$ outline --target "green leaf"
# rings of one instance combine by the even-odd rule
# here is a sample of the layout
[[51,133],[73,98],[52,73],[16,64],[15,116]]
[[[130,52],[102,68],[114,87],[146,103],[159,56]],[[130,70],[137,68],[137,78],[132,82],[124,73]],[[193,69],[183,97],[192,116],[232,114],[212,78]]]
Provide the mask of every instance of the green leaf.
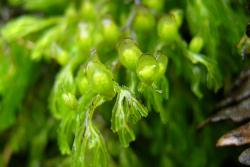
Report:
[[[86,99],[81,102],[86,104],[85,107],[81,106],[82,110],[84,108],[85,111],[81,111],[78,116],[76,120],[77,121],[76,132],[73,148],[74,149],[73,160],[73,166],[76,167],[108,167],[109,163],[109,154],[108,154],[104,140],[101,134],[98,130],[93,124],[92,119],[93,113],[97,106],[101,105],[104,101],[104,100],[101,96],[97,96],[93,97],[92,95],[92,98],[86,97]],[[84,120],[83,122],[83,118],[84,116]],[[92,102],[90,103],[87,102]]]
[[205,56],[201,54],[191,52],[187,52],[187,56],[191,61],[194,64],[200,63],[206,67],[207,71],[207,83],[209,88],[214,88],[215,92],[216,91],[220,88],[222,83],[222,79],[220,75],[220,72],[217,66],[217,63],[210,58]]
[[58,22],[59,20],[58,18],[42,19],[37,17],[31,16],[23,16],[19,18],[10,22],[4,26],[1,30],[1,34],[6,41],[11,42],[24,37],[31,34],[31,33],[35,33],[41,30]]
[[192,71],[193,76],[192,74],[191,84],[191,88],[193,92],[198,98],[202,98],[203,96],[203,94],[201,90],[200,89],[201,84],[202,80],[202,75],[204,75],[204,74],[200,68],[199,66],[193,66]]
[[60,150],[62,154],[70,154],[71,152],[71,143],[72,145],[74,131],[73,131],[75,123],[75,114],[73,112],[75,111],[70,111],[66,116],[61,122],[58,131],[58,142]]
[[142,118],[140,117],[146,117],[148,113],[147,109],[133,97],[133,95],[127,90],[122,88],[119,93],[117,97],[117,99],[112,111],[111,129],[119,134],[120,141],[124,147],[128,147],[130,142],[135,140],[135,136],[130,124],[132,123],[134,124]]
[[160,114],[162,122],[164,122],[165,124],[166,120],[164,119],[165,107],[166,103],[169,97],[169,85],[168,80],[165,76],[163,77],[162,77],[157,81],[152,84],[152,86],[142,83],[140,83],[139,87],[139,91],[143,96],[145,99],[148,109],[150,110],[152,109]]
[[[26,51],[25,53],[20,47],[14,46],[10,46],[11,54],[4,53],[4,56],[0,57],[0,94],[1,98],[0,103],[0,132],[4,130],[13,124],[15,120],[17,109],[20,106],[28,88],[34,83],[39,75],[37,68],[38,66],[31,61],[28,56]],[[5,63],[9,63],[8,65]]]
[[18,7],[21,6],[25,9],[27,10],[36,11],[40,11],[42,10],[44,12],[54,13],[60,11],[64,8],[68,1],[66,0],[52,0],[54,1],[48,0],[14,0],[8,0],[8,3],[12,6]]
[[38,40],[35,44],[35,45],[32,51],[31,58],[35,60],[40,60],[44,54],[47,58],[51,58],[51,50],[52,44],[56,42],[61,35],[62,31],[64,30],[64,26],[60,25],[58,25],[46,31]]
[[50,108],[55,117],[59,119],[63,118],[64,114],[65,114],[70,111],[70,110],[64,100],[63,97],[64,94],[70,93],[74,95],[76,90],[75,83],[74,85],[74,80],[72,72],[68,66],[66,66],[58,75],[56,79],[56,81],[52,90],[51,96],[50,99]]
[[87,127],[84,137],[83,142],[81,148],[82,154],[81,152],[82,159],[80,156],[80,162],[83,166],[81,167],[108,167],[108,163],[109,159],[105,144],[104,145],[104,140],[101,135],[100,133],[92,123],[90,123]]

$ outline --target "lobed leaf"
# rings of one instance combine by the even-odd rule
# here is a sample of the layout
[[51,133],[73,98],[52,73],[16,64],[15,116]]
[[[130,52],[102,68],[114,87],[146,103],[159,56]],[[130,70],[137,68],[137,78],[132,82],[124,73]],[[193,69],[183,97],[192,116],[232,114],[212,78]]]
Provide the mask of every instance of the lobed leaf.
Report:
[[146,117],[148,113],[146,108],[134,98],[132,94],[127,90],[122,88],[118,94],[117,99],[112,111],[111,126],[111,128],[113,131],[118,133],[120,141],[124,147],[128,147],[130,142],[134,140],[135,140],[135,136],[131,127],[131,123],[135,123],[141,119],[141,117]]
[[79,162],[74,162],[76,167],[108,167],[108,165],[109,159],[105,144],[104,145],[104,140],[100,133],[92,123],[89,123],[84,134],[82,143],[79,149],[80,153],[80,154],[77,160]]

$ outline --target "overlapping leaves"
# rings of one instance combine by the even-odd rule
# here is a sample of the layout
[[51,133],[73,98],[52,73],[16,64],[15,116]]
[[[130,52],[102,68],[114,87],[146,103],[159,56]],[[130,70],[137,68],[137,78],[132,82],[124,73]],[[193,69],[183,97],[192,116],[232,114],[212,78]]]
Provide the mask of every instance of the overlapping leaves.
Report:
[[130,142],[135,140],[135,135],[131,126],[131,124],[135,123],[143,117],[146,117],[148,113],[147,109],[139,102],[133,96],[129,90],[125,89],[122,88],[118,93],[116,102],[112,111],[112,116],[111,123],[112,123],[111,127],[113,131],[118,133],[119,135],[120,142],[126,147],[128,147]]
[[[181,148],[174,148],[176,136],[182,136],[182,129],[186,128],[186,118],[179,115],[177,122],[173,117],[169,117],[173,111],[181,105],[180,109],[185,110],[185,103],[198,104],[191,98],[186,98],[188,102],[184,102],[183,97],[187,92],[180,89],[178,98],[172,97],[170,108],[165,106],[169,97],[169,87],[167,78],[173,83],[173,89],[176,89],[175,85],[182,84],[177,89],[183,86],[181,76],[185,78],[196,96],[200,98],[204,95],[201,87],[205,80],[208,87],[217,90],[221,86],[223,66],[231,70],[235,65],[220,62],[220,42],[224,43],[224,36],[222,32],[226,32],[230,35],[225,46],[234,45],[239,36],[239,31],[231,21],[238,17],[229,10],[229,3],[196,0],[172,2],[144,0],[143,5],[132,4],[131,16],[128,11],[129,6],[122,1],[104,1],[84,1],[80,8],[70,6],[63,17],[47,17],[23,16],[5,25],[1,30],[1,36],[5,42],[19,44],[26,50],[30,51],[29,55],[33,60],[40,61],[44,58],[51,60],[62,66],[56,77],[49,102],[51,111],[55,118],[59,120],[58,141],[60,150],[64,154],[73,155],[74,166],[109,166],[109,156],[106,146],[106,142],[113,143],[105,139],[97,127],[100,123],[93,119],[93,113],[98,105],[103,104],[95,97],[100,97],[96,88],[93,94],[93,84],[87,82],[88,89],[80,92],[77,87],[83,83],[78,83],[85,74],[75,77],[78,68],[84,72],[79,66],[85,66],[83,59],[88,59],[90,49],[95,47],[102,52],[98,64],[110,74],[115,72],[121,79],[119,84],[124,82],[123,70],[120,66],[121,62],[117,61],[117,54],[113,48],[121,33],[121,38],[129,36],[133,42],[138,40],[138,45],[143,53],[156,51],[155,46],[162,42],[164,46],[161,48],[170,60],[171,70],[166,78],[165,71],[159,82],[147,85],[140,91],[137,75],[133,75],[130,90],[119,86],[116,91],[117,97],[112,113],[111,124],[111,129],[118,134],[123,146],[128,147],[129,143],[135,140],[134,124],[147,115],[149,110],[154,110],[160,113],[162,120],[166,121],[165,115],[168,115],[168,135],[170,139],[165,142],[164,134],[166,131],[157,119],[156,132],[149,132],[153,137],[155,147],[152,152],[156,155],[162,155],[163,166],[172,166],[172,159],[166,154],[164,147],[167,151],[182,155]],[[3,130],[11,124],[6,122],[14,122],[14,114],[24,95],[28,84],[32,79],[34,70],[33,63],[29,58],[21,56],[18,51],[23,49],[18,48],[15,54],[17,65],[13,63],[10,57],[0,55],[0,61],[0,92],[4,99],[0,101],[1,108],[0,119],[4,124]],[[200,35],[205,43],[204,49],[197,53],[192,52],[187,46],[186,37],[181,38],[183,10],[163,10],[164,6],[181,6],[187,2],[187,22],[192,36]],[[168,41],[155,32],[156,25],[160,19],[161,15],[173,16],[177,19],[170,24],[178,22],[178,29],[174,30],[173,38],[178,37],[178,40]],[[67,3],[63,1],[49,1],[15,0],[17,4],[24,3],[24,8],[30,10],[39,10],[46,11],[57,3],[60,7]],[[241,109],[246,114],[247,102],[243,101],[236,108],[223,111],[222,116],[236,120],[241,118],[236,117],[234,111]],[[122,165],[129,166],[129,159],[136,159],[131,150],[122,151],[120,155]],[[182,140],[181,144],[186,148],[189,142],[193,146],[196,140]],[[223,24],[231,25],[223,28],[227,31],[219,31],[217,26]],[[220,8],[228,14],[224,17],[220,17]],[[139,100],[142,93],[147,109]],[[119,28],[123,29],[121,24],[125,24],[126,32],[119,32]],[[181,17],[175,17],[175,11],[181,13]],[[108,79],[117,84],[117,78]],[[223,59],[228,60],[227,54],[223,54]],[[197,149],[194,155],[199,154],[201,150]],[[102,90],[102,83],[96,83]],[[141,18],[145,26],[140,25]],[[183,76],[177,75],[180,70]],[[0,40],[0,47],[4,45]],[[197,112],[201,110],[193,107]],[[197,164],[204,164],[204,162],[197,162]],[[185,156],[182,161],[187,161]],[[162,33],[166,36],[170,33]],[[231,51],[225,52],[231,55]],[[138,58],[142,55],[138,53]],[[97,116],[102,115],[97,112]],[[125,69],[129,73],[129,69]],[[12,82],[16,84],[8,84]]]

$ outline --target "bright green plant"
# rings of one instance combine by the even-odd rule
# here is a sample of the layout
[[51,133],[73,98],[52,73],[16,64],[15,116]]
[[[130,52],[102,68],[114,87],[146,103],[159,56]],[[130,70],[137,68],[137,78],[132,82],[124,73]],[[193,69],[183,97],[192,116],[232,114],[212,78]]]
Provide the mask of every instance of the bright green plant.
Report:
[[[29,155],[26,164],[30,166],[73,166],[77,167],[138,166],[219,166],[220,162],[212,146],[212,137],[209,129],[203,131],[199,137],[195,128],[210,108],[206,107],[214,103],[209,94],[222,88],[224,82],[241,69],[242,61],[236,46],[243,34],[246,18],[243,8],[244,3],[240,1],[232,8],[233,1],[205,1],[199,0],[165,1],[141,0],[129,1],[113,0],[57,1],[9,0],[7,5],[21,7],[27,12],[4,23],[0,28],[0,131],[3,136],[3,150],[0,163],[4,165],[15,163],[15,159],[11,162],[11,154],[17,154],[23,151]],[[55,152],[57,147],[61,152]]]

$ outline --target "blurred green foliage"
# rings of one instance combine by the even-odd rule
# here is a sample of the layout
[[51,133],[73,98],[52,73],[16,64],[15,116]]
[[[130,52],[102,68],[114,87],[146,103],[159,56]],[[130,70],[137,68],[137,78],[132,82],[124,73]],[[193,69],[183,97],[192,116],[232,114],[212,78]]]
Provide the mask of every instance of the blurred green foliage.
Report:
[[[222,0],[215,1],[189,0],[178,1],[162,0],[139,0],[135,1],[125,0],[74,0],[70,1],[62,0],[9,0],[1,2],[0,9],[2,17],[7,15],[11,18],[2,18],[3,22],[0,29],[0,166],[52,166],[98,167],[115,166],[123,167],[160,166],[164,167],[179,166],[188,167],[221,166],[223,157],[230,154],[218,155],[214,149],[213,144],[214,138],[209,127],[200,133],[196,132],[196,127],[211,110],[216,101],[214,93],[223,87],[224,83],[229,80],[243,68],[244,64],[241,58],[237,45],[243,35],[247,20],[245,8],[246,1]],[[15,10],[22,11],[15,15]]]

